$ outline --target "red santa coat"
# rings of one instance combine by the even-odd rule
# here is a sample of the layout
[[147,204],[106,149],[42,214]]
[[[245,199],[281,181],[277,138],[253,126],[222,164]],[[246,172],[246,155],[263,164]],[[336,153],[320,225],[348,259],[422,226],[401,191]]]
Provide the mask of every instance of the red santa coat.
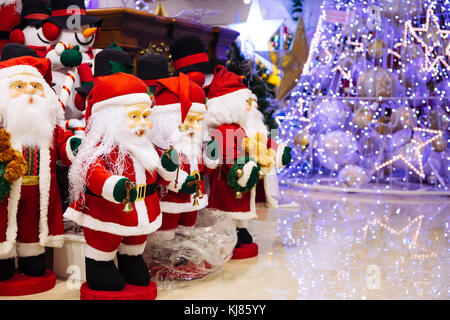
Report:
[[[215,137],[219,145],[219,149],[222,152],[223,164],[217,169],[210,174],[209,182],[210,182],[209,208],[219,210],[228,213],[233,219],[240,220],[246,220],[256,218],[256,196],[257,192],[261,193],[261,201],[266,202],[269,207],[277,207],[277,200],[273,198],[270,184],[274,183],[269,179],[274,178],[277,185],[275,172],[270,175],[265,175],[263,181],[258,182],[258,186],[248,192],[244,193],[241,199],[235,199],[235,191],[230,188],[227,183],[227,176],[235,161],[239,158],[245,156],[245,152],[242,148],[242,140],[248,136],[243,128],[237,124],[223,124],[215,129],[216,133]],[[282,167],[281,158],[285,145],[277,145],[273,139],[268,139],[268,148],[272,148],[277,151],[276,160],[276,167]]]
[[203,179],[200,184],[200,189],[202,193],[202,197],[198,199],[198,206],[194,206],[194,194],[191,195],[178,192],[186,178],[189,175],[196,171],[203,175],[207,173],[204,166],[199,159],[195,165],[191,165],[187,156],[180,153],[179,156],[179,160],[180,166],[177,187],[175,187],[175,183],[173,180],[168,186],[167,191],[161,198],[161,203],[160,203],[162,212],[167,213],[179,213],[196,211],[205,208],[208,204],[208,196],[205,191]]
[[244,193],[241,199],[235,199],[235,191],[228,186],[227,181],[227,176],[235,161],[240,158],[246,155],[242,147],[242,140],[247,136],[243,128],[236,124],[223,124],[215,129],[214,136],[219,145],[219,149],[222,154],[222,159],[223,163],[214,171],[210,174],[209,181],[210,185],[209,208],[225,212],[230,215],[233,219],[240,220],[248,220],[256,217],[255,200],[255,188],[248,192]]
[[[54,131],[52,144],[46,145],[39,146],[39,184],[34,186],[27,186],[28,190],[28,194],[33,194],[38,195],[34,198],[26,199],[27,202],[38,202],[40,214],[39,221],[39,242],[40,246],[61,247],[63,244],[64,224],[60,196],[56,178],[56,161],[60,160],[63,164],[69,166],[74,156],[71,150],[69,141],[73,134],[57,126]],[[11,190],[8,199],[0,203],[0,255],[7,255],[11,250],[16,242],[18,228],[17,225],[17,214],[19,209],[19,202],[24,187],[22,185],[22,177],[11,184]],[[22,145],[12,137],[13,147],[18,150],[22,150]],[[29,192],[34,187],[36,192]]]
[[[169,182],[160,177],[157,171],[149,172],[134,158],[128,156],[125,158],[124,171],[121,176],[113,175],[110,169],[101,156],[96,162],[91,165],[87,172],[86,189],[84,204],[83,205],[81,199],[70,205],[63,216],[82,226],[98,231],[124,236],[145,235],[157,230],[161,225],[162,219],[160,206],[158,192],[153,193],[142,200],[132,203],[134,210],[128,213],[123,212],[124,204],[114,200],[113,193],[116,182],[124,176],[139,185],[149,185],[162,184],[167,185]],[[111,162],[114,166],[117,160],[117,149],[111,153]]]

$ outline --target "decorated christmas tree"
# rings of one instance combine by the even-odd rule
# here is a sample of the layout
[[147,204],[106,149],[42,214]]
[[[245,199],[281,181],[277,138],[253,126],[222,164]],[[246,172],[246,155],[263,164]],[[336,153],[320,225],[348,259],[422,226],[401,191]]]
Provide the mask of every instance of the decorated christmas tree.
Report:
[[306,64],[286,107],[275,115],[280,131],[280,141],[287,142],[293,149],[294,163],[286,170],[280,171],[281,182],[306,188],[387,193],[422,193],[449,194],[450,150],[448,146],[450,103],[450,1],[388,0],[325,0]]

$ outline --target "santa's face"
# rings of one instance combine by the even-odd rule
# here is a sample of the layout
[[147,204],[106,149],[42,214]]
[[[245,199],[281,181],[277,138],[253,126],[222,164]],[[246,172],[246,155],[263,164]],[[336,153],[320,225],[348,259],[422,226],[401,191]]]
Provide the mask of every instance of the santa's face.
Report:
[[28,26],[23,29],[23,31],[25,40],[24,44],[27,46],[46,47],[47,49],[51,46],[49,40],[47,40],[43,34],[42,28],[39,26]]
[[199,112],[189,111],[185,118],[184,125],[185,123],[186,127],[190,133],[190,136],[194,136],[192,135],[197,134],[201,135],[203,128],[204,114],[203,112]]
[[24,145],[44,145],[49,143],[52,137],[54,127],[58,119],[57,108],[61,108],[56,104],[56,96],[52,96],[53,93],[43,79],[31,74],[19,74],[8,78],[9,90],[9,97],[4,97],[5,103],[4,110],[2,115],[5,127],[16,141],[20,141]]
[[10,83],[9,87],[10,99],[15,99],[25,95],[29,97],[28,102],[29,104],[33,104],[33,95],[37,95],[45,99],[44,87],[41,81],[37,78],[31,75],[24,74],[20,76],[20,79],[14,80]]
[[150,104],[146,103],[138,103],[125,106],[126,110],[126,117],[125,122],[127,127],[133,132],[136,137],[141,138],[148,135],[149,130],[151,130],[153,126],[152,122],[150,119],[151,110],[150,108]]
[[63,29],[59,38],[57,42],[62,42],[73,45],[73,46],[78,45],[80,48],[80,52],[84,53],[88,51],[92,47],[95,40],[95,36],[98,28],[90,25],[84,25],[79,29]]

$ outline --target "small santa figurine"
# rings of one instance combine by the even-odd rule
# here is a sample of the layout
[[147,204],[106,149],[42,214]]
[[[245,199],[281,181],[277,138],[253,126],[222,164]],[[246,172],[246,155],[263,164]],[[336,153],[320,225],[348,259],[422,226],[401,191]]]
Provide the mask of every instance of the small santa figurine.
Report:
[[0,280],[10,279],[15,273],[15,264],[14,257],[18,257],[19,270],[26,275],[37,277],[43,276],[46,270],[44,258],[45,247],[62,247],[64,228],[60,197],[55,174],[56,161],[60,159],[65,165],[70,165],[76,150],[81,143],[81,139],[57,126],[57,122],[63,117],[63,112],[56,96],[50,85],[51,81],[50,61],[47,59],[26,56],[9,59],[0,63],[0,87],[2,91],[0,109],[2,127],[11,134],[11,143],[13,148],[22,152],[28,166],[25,176],[13,183],[8,198],[0,203]]
[[[206,111],[205,102],[206,98],[202,88],[189,79],[187,75],[180,73],[178,77],[173,77],[155,81],[158,85],[155,96],[155,105],[152,109],[152,120],[155,126],[155,133],[151,139],[161,152],[172,147],[178,152],[180,159],[180,165],[177,183],[173,182],[169,184],[161,199],[161,206],[163,214],[163,221],[160,230],[173,230],[179,226],[194,227],[199,210],[205,208],[208,203],[208,197],[204,189],[203,176],[216,168],[219,162],[218,155],[214,157],[203,148],[204,133],[203,128],[204,115]],[[213,139],[206,144],[209,149],[217,149],[216,143]],[[191,185],[185,189],[182,187]]]
[[94,60],[95,56],[101,49],[93,49],[95,40],[100,31],[102,19],[98,17],[87,15],[84,0],[51,0],[51,16],[45,20],[42,27],[44,36],[50,40],[51,47],[46,56],[52,63],[53,78],[56,85],[55,90],[60,98],[66,106],[65,115],[66,119],[82,119],[82,112],[75,107],[75,94],[74,89],[80,86],[82,82],[89,81],[92,79]]
[[[150,282],[149,270],[142,256],[144,251],[148,235],[160,228],[162,220],[159,197],[157,190],[158,184],[167,185],[177,178],[178,156],[174,149],[167,150],[160,156],[155,149],[151,141],[153,132],[150,118],[151,110],[151,100],[145,82],[134,76],[123,72],[94,79],[94,87],[89,95],[86,116],[87,125],[85,137],[75,160],[69,172],[71,203],[64,216],[82,226],[86,242],[85,253],[87,285],[92,290],[122,291],[126,284],[138,286],[148,286]],[[117,255],[118,269],[113,261]]]
[[46,55],[50,47],[50,42],[44,35],[42,29],[42,24],[45,19],[49,18],[51,13],[50,4],[49,0],[22,0],[22,4],[21,19],[18,25],[16,25],[9,35],[9,39],[11,43],[18,43],[26,45],[36,51],[39,57],[44,58]]
[[258,249],[247,228],[249,220],[256,218],[256,185],[260,179],[264,179],[267,174],[273,174],[274,166],[283,167],[290,162],[290,149],[282,145],[275,145],[271,139],[267,139],[268,131],[264,123],[264,116],[257,108],[257,98],[242,82],[241,77],[227,70],[222,66],[217,66],[209,90],[207,105],[208,110],[205,119],[211,134],[219,144],[222,161],[218,168],[209,176],[210,187],[209,208],[215,210],[229,214],[236,222],[238,240],[233,254],[233,258],[248,258],[257,255]]

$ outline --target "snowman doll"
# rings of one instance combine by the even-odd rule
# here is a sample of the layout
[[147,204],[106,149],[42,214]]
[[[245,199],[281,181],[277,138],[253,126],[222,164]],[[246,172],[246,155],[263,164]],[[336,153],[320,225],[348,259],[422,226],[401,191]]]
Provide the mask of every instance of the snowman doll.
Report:
[[46,55],[50,47],[50,42],[44,35],[42,29],[42,24],[44,20],[50,17],[51,10],[50,9],[50,2],[47,0],[22,0],[21,21],[14,27],[9,36],[9,41],[12,43],[16,43],[23,44],[36,51],[36,52],[40,58],[44,58]]
[[43,33],[50,42],[52,49],[48,52],[46,56],[52,63],[52,73],[56,91],[65,109],[65,116],[66,120],[75,119],[81,120],[83,117],[83,111],[76,108],[74,101],[75,95],[74,88],[78,87],[87,80],[92,79],[95,54],[101,50],[94,50],[93,47],[95,40],[100,30],[102,19],[94,16],[86,15],[85,5],[83,0],[51,0],[51,15],[43,24]]

